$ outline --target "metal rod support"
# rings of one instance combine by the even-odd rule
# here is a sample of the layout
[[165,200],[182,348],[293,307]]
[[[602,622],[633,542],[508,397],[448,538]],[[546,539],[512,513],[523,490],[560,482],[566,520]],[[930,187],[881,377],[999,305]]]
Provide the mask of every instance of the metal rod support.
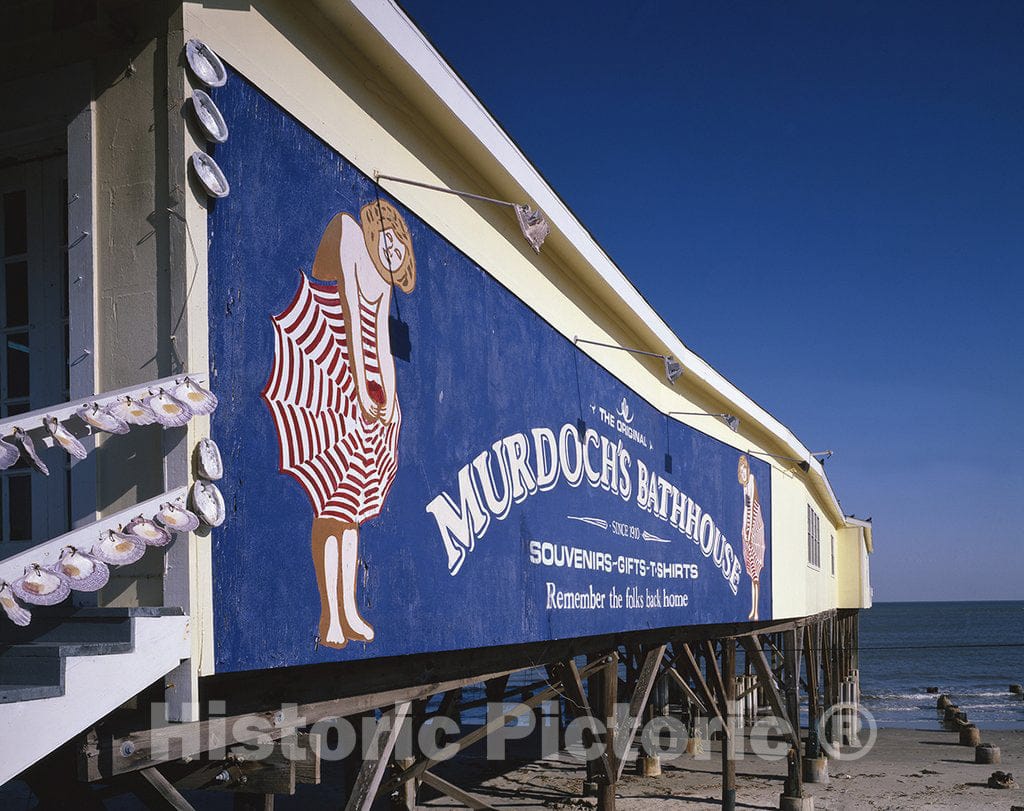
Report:
[[375,181],[388,180],[444,193],[510,207],[515,208],[517,204],[469,192],[451,189],[418,181],[380,174],[375,174]]

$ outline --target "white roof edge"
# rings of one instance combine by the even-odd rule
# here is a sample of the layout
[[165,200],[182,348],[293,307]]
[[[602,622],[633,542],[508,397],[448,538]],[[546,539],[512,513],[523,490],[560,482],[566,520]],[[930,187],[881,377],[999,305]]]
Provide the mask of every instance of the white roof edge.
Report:
[[843,516],[841,507],[820,464],[790,430],[716,371],[703,359],[687,348],[602,249],[467,86],[394,0],[348,0],[391,47],[430,87],[438,97],[496,160],[500,162],[530,198],[636,315],[647,324],[670,353],[682,362],[687,372],[700,379],[738,409],[752,416],[793,455],[809,463],[824,485],[838,515]]

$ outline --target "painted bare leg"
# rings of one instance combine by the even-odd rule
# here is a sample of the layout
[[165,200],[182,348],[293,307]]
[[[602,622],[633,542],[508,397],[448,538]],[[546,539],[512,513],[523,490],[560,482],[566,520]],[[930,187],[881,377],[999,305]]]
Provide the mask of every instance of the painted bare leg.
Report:
[[356,597],[358,570],[358,529],[346,529],[342,534],[341,555],[341,584],[342,623],[348,638],[365,642],[373,641],[375,634],[373,629],[359,614]]
[[758,586],[756,581],[751,581],[751,609],[748,615],[748,620],[755,620],[757,617],[757,590]]
[[329,623],[326,632],[321,639],[321,643],[334,647],[344,647],[347,641],[341,622],[339,612],[338,588],[339,574],[339,544],[337,536],[332,534],[327,537],[324,546],[323,559]]

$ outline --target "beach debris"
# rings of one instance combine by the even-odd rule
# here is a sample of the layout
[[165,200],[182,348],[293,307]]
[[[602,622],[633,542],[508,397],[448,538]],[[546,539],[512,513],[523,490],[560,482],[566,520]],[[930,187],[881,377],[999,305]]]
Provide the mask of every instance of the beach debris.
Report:
[[1001,751],[999,747],[989,743],[982,743],[975,748],[975,763],[980,764],[988,764],[997,765],[1001,763]]
[[973,724],[967,724],[960,729],[959,738],[960,745],[976,747],[981,743],[981,736],[979,728]]
[[994,771],[988,780],[988,787],[999,789],[1014,789],[1019,787],[1014,779],[1012,773],[999,771]]

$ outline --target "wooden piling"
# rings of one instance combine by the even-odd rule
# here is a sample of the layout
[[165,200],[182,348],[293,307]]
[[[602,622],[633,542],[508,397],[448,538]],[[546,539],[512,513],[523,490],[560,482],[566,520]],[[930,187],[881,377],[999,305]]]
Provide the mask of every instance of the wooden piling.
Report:
[[722,716],[725,723],[725,732],[722,739],[722,806],[724,811],[736,811],[736,779],[735,758],[736,734],[734,734],[735,727],[733,723],[736,698],[735,690],[736,686],[735,670],[736,666],[736,644],[734,639],[725,639],[722,644],[721,665],[721,678],[724,688],[722,699]]

